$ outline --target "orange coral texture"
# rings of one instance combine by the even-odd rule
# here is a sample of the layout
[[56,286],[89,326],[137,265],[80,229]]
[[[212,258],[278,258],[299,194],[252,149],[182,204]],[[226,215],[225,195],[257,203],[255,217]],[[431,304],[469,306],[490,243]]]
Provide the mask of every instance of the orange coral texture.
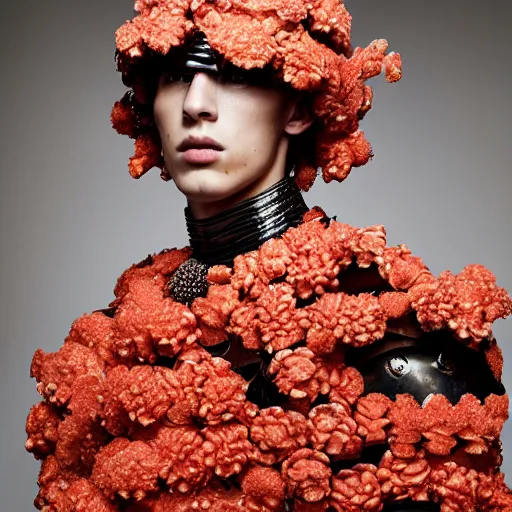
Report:
[[[321,223],[321,210],[315,209],[306,214],[304,223],[263,244],[259,250],[236,257],[233,268],[215,266],[209,271],[209,294],[188,307],[173,301],[166,293],[167,283],[179,265],[191,256],[188,249],[162,251],[127,269],[118,280],[112,307],[81,316],[74,322],[62,348],[53,354],[36,350],[30,371],[44,400],[29,410],[26,449],[42,462],[36,507],[50,511],[191,511],[283,511],[286,500],[298,510],[381,511],[383,504],[406,498],[440,502],[444,511],[512,511],[512,496],[499,472],[496,448],[508,411],[508,396],[491,395],[482,403],[472,395],[464,395],[455,406],[439,394],[422,406],[409,395],[398,395],[395,401],[374,393],[365,396],[361,373],[344,364],[343,347],[368,345],[383,337],[388,320],[414,311],[423,330],[444,329],[474,350],[482,350],[495,318],[511,314],[512,302],[490,272],[478,265],[470,265],[457,275],[445,272],[436,278],[405,246],[387,247],[383,226],[359,229],[334,221]],[[212,332],[236,337],[250,350],[267,350],[273,357],[267,373],[288,401],[282,405],[260,409],[245,397],[249,385],[222,357],[214,357],[201,346],[203,334],[200,326],[205,326],[207,346]],[[353,260],[361,269],[374,265],[391,290],[377,296],[341,292],[345,271]],[[360,463],[362,448],[379,444],[390,447],[378,465]],[[492,342],[488,360],[498,378],[501,361]],[[333,473],[333,461],[353,461],[352,468]],[[301,298],[308,298],[306,305],[297,306]],[[320,396],[321,405],[312,404]]]
[[341,0],[225,0],[212,2],[203,0],[137,0],[134,5],[138,15],[116,31],[119,70],[130,90],[113,108],[111,118],[114,129],[135,139],[135,155],[130,159],[129,170],[133,178],[138,178],[154,167],[162,168],[162,178],[169,178],[161,154],[161,144],[148,105],[152,101],[144,71],[140,71],[140,64],[153,54],[165,55],[172,49],[183,45],[188,37],[198,31],[203,32],[212,48],[233,64],[244,69],[271,67],[277,78],[297,90],[312,93],[315,121],[315,155],[297,155],[296,180],[301,189],[308,190],[314,182],[317,169],[321,168],[325,182],[345,180],[353,167],[364,165],[372,155],[371,147],[359,127],[359,122],[372,107],[372,90],[365,82],[381,73],[383,67],[387,82],[397,82],[401,76],[401,58],[396,52],[387,53],[387,42],[382,39],[373,41],[365,48],[352,49],[350,42],[351,18]]

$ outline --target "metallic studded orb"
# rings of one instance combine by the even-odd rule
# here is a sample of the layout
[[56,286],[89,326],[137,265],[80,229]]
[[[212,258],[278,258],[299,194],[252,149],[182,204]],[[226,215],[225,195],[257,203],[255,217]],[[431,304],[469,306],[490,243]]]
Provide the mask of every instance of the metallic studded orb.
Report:
[[395,377],[399,378],[406,375],[411,371],[411,367],[409,362],[405,356],[397,356],[389,359],[386,364],[386,367],[391,374]]
[[438,370],[446,374],[451,375],[455,372],[456,368],[456,367],[455,363],[451,360],[447,358],[446,358],[444,353],[440,353],[435,364]]

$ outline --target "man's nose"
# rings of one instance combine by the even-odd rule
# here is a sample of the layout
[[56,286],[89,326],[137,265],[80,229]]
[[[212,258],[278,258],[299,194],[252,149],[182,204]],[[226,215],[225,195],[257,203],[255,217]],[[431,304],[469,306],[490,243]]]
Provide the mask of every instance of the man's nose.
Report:
[[183,117],[196,121],[203,120],[214,121],[218,118],[217,101],[217,82],[215,78],[206,73],[198,72],[193,78],[189,86],[183,105]]

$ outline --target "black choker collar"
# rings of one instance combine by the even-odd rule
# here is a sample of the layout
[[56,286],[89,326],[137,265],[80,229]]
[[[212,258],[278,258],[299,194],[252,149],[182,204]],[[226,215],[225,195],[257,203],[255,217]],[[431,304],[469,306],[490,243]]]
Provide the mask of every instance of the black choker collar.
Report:
[[202,220],[195,220],[187,206],[185,214],[190,243],[195,258],[209,265],[215,265],[220,264],[231,265],[233,260],[237,255],[257,249],[261,244],[267,240],[281,235],[290,227],[300,224],[303,216],[308,210],[301,193],[292,178],[285,178],[256,196],[246,200],[229,210]]

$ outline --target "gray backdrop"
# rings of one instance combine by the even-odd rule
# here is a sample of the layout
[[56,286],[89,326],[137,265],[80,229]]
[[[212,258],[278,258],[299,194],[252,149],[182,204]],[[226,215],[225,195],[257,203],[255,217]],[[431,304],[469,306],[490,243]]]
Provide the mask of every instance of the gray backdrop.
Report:
[[[137,182],[129,177],[125,166],[132,151],[131,141],[114,133],[109,124],[110,107],[124,92],[113,62],[113,32],[132,15],[132,0],[87,1],[27,0],[1,7],[1,131],[0,238],[1,242],[0,365],[1,434],[0,443],[0,511],[13,512],[32,510],[39,464],[24,450],[26,413],[39,398],[28,372],[32,355],[37,346],[53,352],[61,346],[73,318],[109,303],[116,277],[130,264],[161,248],[187,244],[182,212],[184,201],[172,183],[161,182],[156,171]],[[404,58],[404,79],[390,86],[382,78],[374,80],[375,104],[363,123],[376,156],[368,166],[355,170],[344,184],[318,184],[305,196],[309,206],[319,204],[341,221],[357,225],[384,223],[391,244],[404,242],[437,273],[447,268],[457,273],[466,263],[479,262],[493,269],[500,284],[511,290],[510,252],[512,207],[508,196],[512,192],[510,122],[510,24],[512,4],[509,0],[432,0],[428,2],[405,0],[346,1],[354,17],[353,40],[358,46],[384,36]],[[512,320],[498,322],[494,331],[505,350],[505,385],[512,390],[512,350],[507,346],[512,330]],[[512,483],[512,427],[509,422],[504,429],[504,470],[509,472],[508,483]]]

